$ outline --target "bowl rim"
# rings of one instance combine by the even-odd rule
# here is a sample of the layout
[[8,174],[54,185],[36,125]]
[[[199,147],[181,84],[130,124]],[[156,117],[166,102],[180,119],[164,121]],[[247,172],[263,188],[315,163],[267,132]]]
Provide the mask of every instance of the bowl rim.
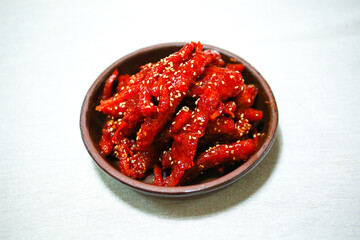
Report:
[[140,192],[157,196],[168,197],[185,197],[208,193],[227,186],[243,177],[259,164],[270,150],[276,138],[278,123],[278,110],[274,95],[269,85],[259,72],[250,64],[244,59],[229,51],[207,44],[203,44],[204,49],[212,49],[231,57],[237,62],[241,62],[245,67],[249,71],[253,74],[265,90],[266,95],[269,97],[270,117],[269,130],[261,147],[255,153],[250,156],[248,160],[238,167],[225,175],[211,181],[187,186],[168,187],[156,186],[136,180],[126,176],[116,169],[103,157],[99,153],[91,140],[90,134],[86,125],[86,114],[89,108],[89,102],[92,92],[100,85],[104,82],[106,78],[119,64],[136,55],[147,51],[171,47],[183,47],[187,42],[170,42],[149,46],[135,51],[122,57],[113,63],[100,74],[92,84],[87,92],[82,105],[80,116],[80,127],[82,139],[87,150],[97,165],[105,172],[116,180],[133,189]]

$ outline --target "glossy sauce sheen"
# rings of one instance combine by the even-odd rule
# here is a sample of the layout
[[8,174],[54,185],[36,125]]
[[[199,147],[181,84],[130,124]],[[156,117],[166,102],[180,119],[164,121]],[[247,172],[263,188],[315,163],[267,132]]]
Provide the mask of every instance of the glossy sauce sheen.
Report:
[[144,178],[149,172],[153,171],[155,176],[152,184],[162,186],[175,186],[188,184],[204,171],[211,168],[221,171],[229,165],[243,162],[256,150],[259,136],[256,129],[256,123],[262,119],[262,111],[251,108],[258,92],[257,88],[252,85],[246,85],[240,71],[245,70],[243,65],[236,63],[225,64],[218,52],[211,50],[203,50],[201,43],[188,43],[179,51],[157,62],[144,65],[139,72],[133,75],[119,75],[118,70],[114,71],[106,81],[100,103],[95,109],[107,115],[109,119],[102,131],[102,136],[99,143],[103,155],[115,157],[118,161],[117,165],[120,171],[131,178],[140,179]]

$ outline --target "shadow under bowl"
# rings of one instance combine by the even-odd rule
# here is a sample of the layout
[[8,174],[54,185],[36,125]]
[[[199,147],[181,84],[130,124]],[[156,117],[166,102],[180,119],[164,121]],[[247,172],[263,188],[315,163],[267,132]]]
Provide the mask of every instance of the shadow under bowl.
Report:
[[106,80],[116,68],[120,74],[135,74],[140,70],[140,66],[144,65],[150,62],[154,63],[167,56],[181,49],[186,43],[166,43],[141,49],[121,58],[111,65],[97,78],[88,91],[83,102],[80,119],[80,126],[83,141],[89,153],[99,167],[108,174],[117,180],[129,187],[140,192],[152,195],[171,198],[188,197],[203,194],[214,191],[229,185],[242,177],[252,170],[267,154],[275,140],[278,122],[278,112],[276,102],[273,94],[268,84],[258,71],[242,58],[228,51],[209,45],[204,45],[204,49],[212,49],[218,51],[226,63],[230,63],[235,62],[243,64],[245,68],[242,74],[246,84],[253,84],[258,88],[259,92],[253,107],[263,111],[263,116],[262,120],[257,127],[259,132],[266,135],[260,138],[258,149],[249,158],[246,162],[221,177],[211,171],[207,175],[206,179],[193,185],[174,187],[164,187],[152,185],[151,180],[153,176],[149,176],[142,180],[136,180],[128,177],[122,173],[105,157],[100,154],[99,142],[103,128],[107,119],[105,115],[95,110],[100,101],[100,97]]

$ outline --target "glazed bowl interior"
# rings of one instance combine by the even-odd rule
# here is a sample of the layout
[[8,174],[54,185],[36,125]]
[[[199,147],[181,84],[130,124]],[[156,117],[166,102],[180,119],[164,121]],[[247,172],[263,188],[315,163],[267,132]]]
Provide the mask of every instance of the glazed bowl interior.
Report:
[[205,175],[192,185],[176,187],[165,187],[155,186],[151,184],[153,176],[151,173],[144,180],[135,180],[128,177],[123,174],[104,157],[100,153],[99,141],[102,133],[103,128],[107,119],[105,115],[95,110],[95,108],[99,103],[105,81],[116,68],[120,74],[134,74],[138,72],[141,66],[150,62],[154,63],[167,56],[179,50],[186,43],[168,43],[141,49],[126,56],[120,59],[107,68],[96,80],[90,88],[84,100],[81,112],[80,125],[83,141],[89,153],[101,169],[114,178],[135,190],[152,195],[167,197],[185,197],[207,193],[229,185],[243,176],[255,167],[265,156],[270,149],[275,139],[278,120],[278,114],[275,99],[269,86],[262,76],[251,65],[241,58],[234,54],[216,47],[204,45],[204,49],[213,49],[219,51],[225,63],[234,62],[242,63],[245,67],[242,74],[246,84],[254,84],[259,90],[257,98],[253,107],[263,111],[263,119],[257,126],[259,132],[266,135],[259,140],[259,146],[256,152],[250,156],[246,162],[222,176],[214,171],[209,171]]

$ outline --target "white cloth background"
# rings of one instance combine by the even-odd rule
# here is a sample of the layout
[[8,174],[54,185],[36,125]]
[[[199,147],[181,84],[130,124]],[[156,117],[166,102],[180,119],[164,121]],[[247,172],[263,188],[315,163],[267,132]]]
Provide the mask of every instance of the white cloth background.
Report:
[[[80,1],[76,0],[48,1],[41,0],[27,1],[1,1],[0,16],[0,239],[164,239],[360,239],[360,147],[359,109],[360,43],[360,1],[177,1]],[[167,200],[146,196],[130,190],[103,173],[93,162],[82,143],[79,127],[79,118],[82,101],[90,85],[105,68],[121,57],[137,49],[158,43],[197,40],[231,51],[249,61],[265,78],[273,89],[277,102],[280,116],[278,137],[271,151],[259,166],[238,182],[218,192],[193,200]]]

